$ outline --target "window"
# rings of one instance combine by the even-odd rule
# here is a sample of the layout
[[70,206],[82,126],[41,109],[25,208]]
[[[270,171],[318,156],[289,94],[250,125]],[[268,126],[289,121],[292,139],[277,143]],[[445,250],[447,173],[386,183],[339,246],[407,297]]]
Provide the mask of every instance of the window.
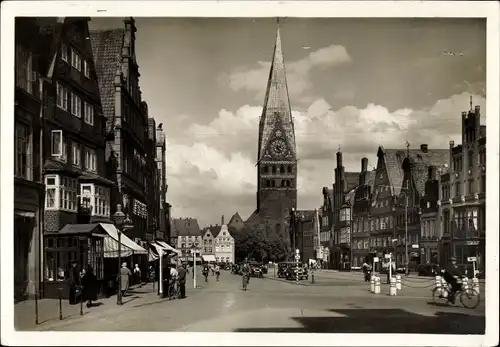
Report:
[[81,118],[81,99],[77,95],[73,93],[71,96],[71,113],[76,116],[80,118]]
[[47,209],[55,209],[56,207],[57,196],[56,195],[57,188],[56,185],[57,180],[57,176],[46,176],[45,179],[46,190],[45,207]]
[[58,82],[57,85],[57,106],[62,109],[64,110],[68,110],[68,92],[66,88],[64,87]]
[[480,192],[485,192],[486,190],[486,176],[482,175],[481,177],[480,175]]
[[79,71],[81,71],[81,59],[77,52],[75,50],[71,49],[71,65]]
[[96,171],[96,154],[94,149],[87,148],[86,150],[85,163],[85,169],[89,170],[90,171]]
[[30,132],[30,127],[27,125],[16,121],[15,126],[15,176],[23,178],[28,180],[32,178],[32,166]]
[[93,125],[94,123],[94,106],[86,102],[84,102],[84,121],[90,125]]
[[75,166],[80,167],[81,165],[81,151],[80,144],[77,142],[73,141],[72,144],[72,164]]
[[28,51],[23,47],[17,44],[16,49],[15,66],[16,82],[16,86],[19,87],[29,93],[33,93],[33,86],[36,81],[37,83],[37,78],[36,74],[32,71],[32,53]]
[[469,168],[473,166],[473,160],[474,156],[473,155],[473,151],[468,151],[468,158],[467,156],[468,163],[467,163]]
[[95,202],[94,215],[108,217],[110,214],[110,196],[109,189],[97,186],[95,186]]
[[56,157],[61,160],[66,161],[67,155],[66,143],[64,138],[63,135],[62,130],[53,130],[51,134],[52,135],[51,142],[51,156]]
[[457,196],[457,197],[461,195],[461,187],[460,182],[457,181],[455,184],[455,196]]
[[66,62],[68,62],[68,47],[64,44],[62,44],[61,47],[61,59]]
[[84,75],[85,77],[90,78],[90,64],[85,60],[83,61],[84,71]]

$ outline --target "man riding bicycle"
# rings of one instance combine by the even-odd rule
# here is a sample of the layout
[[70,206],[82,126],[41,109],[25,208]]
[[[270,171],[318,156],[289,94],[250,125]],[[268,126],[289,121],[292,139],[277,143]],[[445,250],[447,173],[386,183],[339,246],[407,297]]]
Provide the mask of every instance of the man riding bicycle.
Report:
[[202,270],[202,273],[205,278],[205,282],[208,282],[209,269],[208,264],[205,264]]
[[243,286],[245,290],[249,282],[249,279],[251,270],[249,265],[247,261],[245,261],[243,265],[241,270],[242,276]]
[[451,257],[449,263],[446,268],[443,272],[443,277],[447,283],[451,284],[451,288],[449,300],[453,305],[455,302],[455,296],[456,292],[460,289],[461,285],[457,279],[463,275],[457,265],[457,261],[455,257]]

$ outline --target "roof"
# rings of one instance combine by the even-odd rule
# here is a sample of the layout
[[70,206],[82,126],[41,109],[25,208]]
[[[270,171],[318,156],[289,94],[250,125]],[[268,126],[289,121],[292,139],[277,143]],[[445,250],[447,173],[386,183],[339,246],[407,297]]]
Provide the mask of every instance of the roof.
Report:
[[[232,237],[232,236],[228,229],[227,225],[222,225],[224,226],[221,226],[219,231],[217,235],[216,234],[216,238],[224,237],[228,236]],[[223,232],[227,232],[227,235],[225,236],[222,235]]]
[[93,223],[89,224],[67,224],[58,232],[52,234],[59,234],[57,235],[64,234],[69,235],[74,234],[72,235],[85,234],[89,234],[93,233],[95,229],[99,229],[99,232],[95,233],[97,234],[102,234],[102,236],[106,236],[106,232],[100,223]]
[[174,232],[177,237],[182,236],[194,236],[198,237],[202,235],[197,219],[191,218],[179,218],[173,220],[173,226]]
[[121,71],[121,54],[125,30],[122,28],[118,29],[94,31],[90,31],[90,36],[96,72],[97,75],[102,106],[103,114],[110,121],[108,124],[114,124],[114,79],[117,71]]
[[237,211],[230,219],[228,223],[227,222],[228,227],[233,227],[238,228],[239,226],[243,227],[244,225],[244,223],[241,217]]
[[422,185],[422,176],[423,174],[423,185],[425,188],[425,181],[427,178],[427,174],[428,166],[433,165],[440,165],[449,164],[449,149],[428,149],[425,153],[420,149],[413,149],[409,150],[403,149],[384,149],[383,147],[379,147],[379,151],[383,152],[385,158],[385,164],[390,184],[392,187],[394,195],[399,195],[399,193],[403,184],[404,174],[402,164],[408,154],[411,159],[411,161],[414,165],[412,170],[417,188],[420,192]]
[[204,236],[207,231],[211,233],[213,237],[216,237],[220,230],[221,230],[221,226],[217,225],[213,226],[214,225],[210,225],[210,226],[203,229],[202,234]]
[[373,191],[375,180],[376,175],[375,177],[376,172],[374,171],[369,171],[368,170],[366,179],[367,181],[365,183],[370,186],[370,191]]
[[344,175],[344,192],[348,192],[352,190],[354,188],[359,185],[359,178],[360,172],[345,172]]

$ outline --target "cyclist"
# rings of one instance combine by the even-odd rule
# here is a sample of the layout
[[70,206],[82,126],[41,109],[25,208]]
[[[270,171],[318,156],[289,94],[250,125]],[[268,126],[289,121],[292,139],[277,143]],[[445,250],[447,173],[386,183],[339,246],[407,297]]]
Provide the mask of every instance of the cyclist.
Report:
[[455,304],[455,296],[456,292],[460,289],[460,285],[457,279],[463,275],[457,265],[457,261],[455,257],[451,257],[449,262],[446,268],[443,272],[443,277],[451,286],[450,296],[449,299],[451,303]]
[[202,273],[205,278],[205,282],[208,282],[209,268],[207,263],[206,262],[202,270]]
[[219,281],[220,273],[220,268],[218,264],[216,264],[214,269],[216,277],[216,281],[218,282]]
[[250,273],[251,271],[247,261],[245,259],[245,261],[242,267],[241,272],[242,274],[243,288],[246,290],[247,285],[248,287]]

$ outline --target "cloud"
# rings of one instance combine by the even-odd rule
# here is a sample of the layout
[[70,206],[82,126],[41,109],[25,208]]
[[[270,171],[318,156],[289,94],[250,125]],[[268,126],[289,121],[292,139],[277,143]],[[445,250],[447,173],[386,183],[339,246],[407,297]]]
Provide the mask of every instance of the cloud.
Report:
[[[291,96],[299,95],[313,86],[310,77],[311,69],[323,69],[351,62],[352,60],[345,47],[338,45],[331,45],[312,52],[302,59],[290,62],[285,62],[287,74],[287,81],[289,92]],[[221,80],[228,81],[231,88],[236,91],[246,90],[248,91],[257,92],[257,99],[262,99],[265,90],[271,64],[271,62],[264,62],[260,61],[253,67],[245,67],[237,69],[229,74],[221,76]]]
[[[359,171],[361,157],[368,157],[370,166],[376,166],[376,149],[381,145],[387,148],[404,148],[407,140],[413,148],[419,148],[420,144],[427,143],[430,149],[446,149],[450,140],[461,143],[461,112],[469,108],[469,94],[464,93],[440,100],[430,107],[418,110],[405,108],[392,111],[381,105],[369,104],[363,108],[346,106],[334,111],[328,101],[323,98],[317,98],[303,112],[293,111],[299,164],[298,169],[299,208],[317,208],[321,203],[321,187],[332,185],[335,154],[339,147],[344,154],[343,158],[346,171]],[[174,216],[199,216],[201,221],[216,222],[224,212],[229,216],[237,211],[246,219],[255,209],[256,180],[257,176],[255,165],[257,149],[258,123],[263,108],[245,105],[235,111],[221,110],[216,118],[204,125],[194,123],[186,131],[185,137],[191,136],[192,141],[184,144],[170,144],[168,151],[169,175],[169,197],[176,209]],[[480,104],[485,124],[485,99],[475,94],[473,104]],[[215,217],[212,211],[219,211]]]

